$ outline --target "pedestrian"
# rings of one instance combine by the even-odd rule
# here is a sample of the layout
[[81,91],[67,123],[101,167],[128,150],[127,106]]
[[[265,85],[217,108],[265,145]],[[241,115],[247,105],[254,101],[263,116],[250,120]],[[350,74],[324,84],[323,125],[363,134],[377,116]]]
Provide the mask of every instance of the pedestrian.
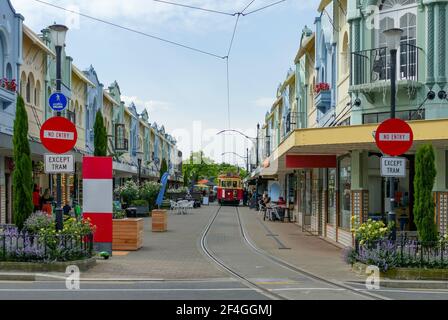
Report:
[[39,188],[37,184],[35,184],[34,187],[33,195],[33,199],[34,211],[40,211],[41,209],[41,196],[39,190]]
[[248,194],[247,189],[244,189],[243,192],[243,205],[246,206],[247,206]]
[[52,215],[52,203],[54,198],[52,197],[49,189],[47,188],[41,198],[41,205],[42,211],[46,212],[48,215]]

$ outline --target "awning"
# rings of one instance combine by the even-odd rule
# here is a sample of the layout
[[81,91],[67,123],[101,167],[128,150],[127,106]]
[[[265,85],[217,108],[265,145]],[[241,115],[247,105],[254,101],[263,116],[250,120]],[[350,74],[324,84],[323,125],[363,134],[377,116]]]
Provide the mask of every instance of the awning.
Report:
[[299,169],[314,168],[337,168],[337,155],[286,155],[286,169],[296,169],[301,168]]

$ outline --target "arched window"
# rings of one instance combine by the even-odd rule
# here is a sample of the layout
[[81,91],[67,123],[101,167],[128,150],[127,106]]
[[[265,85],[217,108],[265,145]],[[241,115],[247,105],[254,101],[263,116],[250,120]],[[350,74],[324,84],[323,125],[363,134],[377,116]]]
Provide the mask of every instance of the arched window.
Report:
[[40,107],[41,103],[41,85],[39,79],[36,83],[35,90],[35,105],[38,107]]
[[6,67],[6,77],[8,80],[12,80],[13,78],[13,72],[12,67],[10,63],[8,63]]
[[2,36],[0,35],[0,70],[0,78],[3,79],[4,75],[4,71],[5,55],[6,49],[5,49]]
[[[406,79],[416,76],[417,50],[416,44],[417,16],[417,5],[416,0],[382,0],[379,6],[380,10],[380,30],[377,37],[378,48],[384,48],[387,46],[386,38],[383,33],[385,30],[393,28],[402,28],[403,32],[400,43],[399,56],[399,68],[397,68],[397,79]],[[381,59],[385,59],[386,63],[386,72],[380,72],[380,79],[390,78],[390,58],[388,50],[384,49],[380,49],[379,55]]]
[[343,74],[348,74],[350,69],[350,54],[349,47],[348,34],[346,31],[344,34],[342,45],[341,58],[342,66],[342,70]]
[[34,97],[34,77],[32,73],[31,72],[28,76],[27,82],[26,85],[26,102],[32,104],[30,103],[34,103],[34,101],[32,101],[32,94]]
[[26,88],[27,82],[27,77],[25,73],[26,72],[22,72],[20,82],[20,94],[23,98],[25,95]]

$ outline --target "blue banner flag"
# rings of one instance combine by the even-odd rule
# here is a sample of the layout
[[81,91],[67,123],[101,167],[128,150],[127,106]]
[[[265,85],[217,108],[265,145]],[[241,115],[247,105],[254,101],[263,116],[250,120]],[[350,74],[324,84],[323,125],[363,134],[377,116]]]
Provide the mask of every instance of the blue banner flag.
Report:
[[169,174],[170,173],[166,172],[162,175],[161,182],[162,186],[157,198],[156,203],[156,205],[160,208],[161,204],[162,206],[163,199],[165,192],[168,180]]

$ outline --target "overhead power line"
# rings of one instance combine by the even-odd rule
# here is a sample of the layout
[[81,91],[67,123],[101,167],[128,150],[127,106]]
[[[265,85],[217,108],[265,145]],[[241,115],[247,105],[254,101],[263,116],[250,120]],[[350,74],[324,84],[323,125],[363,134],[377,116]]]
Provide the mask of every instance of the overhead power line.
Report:
[[195,6],[182,4],[168,1],[160,0],[154,0],[152,1],[157,2],[171,5],[183,7],[207,12],[219,14],[231,16],[235,16],[236,14],[237,13],[232,13],[216,10],[198,7]]
[[255,1],[256,0],[252,0],[241,12],[242,13],[244,13]]
[[98,18],[76,11],[72,10],[62,7],[40,0],[33,0],[39,3],[46,5],[68,12],[96,21],[125,30],[138,34],[157,40],[190,50],[199,53],[215,57],[215,58],[224,59],[227,57],[221,55],[210,52],[190,46],[177,42],[160,37],[153,35],[134,29],[124,26],[108,21]]
[[288,0],[281,0],[276,2],[275,2],[271,4],[265,6],[254,10],[244,14],[242,15],[245,16],[250,15],[250,14],[258,12],[268,8],[276,5],[287,1]]

